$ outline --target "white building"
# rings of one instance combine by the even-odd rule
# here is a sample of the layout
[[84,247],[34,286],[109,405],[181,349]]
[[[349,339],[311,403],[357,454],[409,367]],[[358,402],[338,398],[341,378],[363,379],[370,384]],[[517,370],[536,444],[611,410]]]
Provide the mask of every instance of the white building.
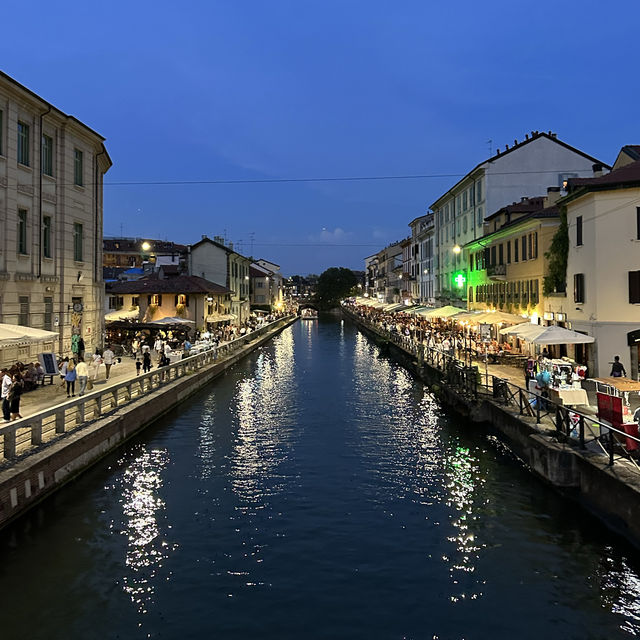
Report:
[[554,133],[535,132],[525,136],[525,141],[518,141],[479,164],[434,202],[431,207],[435,214],[436,262],[435,296],[441,304],[449,303],[464,304],[466,297],[467,257],[463,251],[454,252],[454,250],[483,235],[483,224],[486,217],[508,204],[519,201],[524,197],[537,196],[547,192],[547,187],[555,185],[562,186],[571,177],[591,177],[594,163],[609,167],[596,159],[558,139]]
[[[104,145],[104,138],[74,117],[66,114],[5,74],[0,72],[0,322],[23,325],[59,332],[53,348],[60,354],[70,355],[72,344],[83,338],[86,350],[102,345],[104,324],[103,315],[102,243],[103,231],[103,177],[112,164]],[[36,355],[28,350],[5,354],[2,358],[32,361]]]
[[595,337],[596,342],[586,346],[586,353],[573,352],[586,360],[591,376],[609,376],[614,356],[619,355],[629,377],[638,378],[640,328],[640,159],[633,160],[633,152],[640,151],[640,147],[624,147],[610,174],[584,179],[569,179],[567,196],[558,203],[566,207],[569,245],[566,276],[566,298],[555,298],[555,312],[565,314],[573,329]]
[[412,238],[414,250],[413,255],[413,272],[415,292],[414,300],[426,305],[435,305],[435,299],[434,294],[435,290],[434,255],[434,214],[430,213],[412,220],[409,224],[412,231]]

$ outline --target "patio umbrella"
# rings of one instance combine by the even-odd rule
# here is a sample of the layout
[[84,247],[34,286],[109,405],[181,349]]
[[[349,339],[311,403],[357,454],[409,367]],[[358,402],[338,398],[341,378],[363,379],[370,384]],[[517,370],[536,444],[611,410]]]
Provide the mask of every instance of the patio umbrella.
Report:
[[466,312],[466,310],[449,305],[443,307],[434,309],[430,309],[426,311],[418,312],[418,316],[419,315],[426,318],[447,318],[451,316],[455,315],[459,313]]
[[542,327],[542,331],[533,337],[529,333],[522,336],[525,340],[534,344],[552,345],[553,344],[578,344],[591,343],[595,342],[595,338],[591,336],[585,335],[556,325],[552,325],[547,327]]
[[149,324],[160,325],[187,324],[195,324],[195,321],[183,318],[177,317],[165,317],[160,319],[153,321]]
[[520,324],[503,328],[498,331],[501,335],[508,334],[515,335],[524,339],[525,336],[534,337],[543,331],[546,327],[528,322],[525,322]]
[[470,319],[476,321],[477,323],[490,324],[513,324],[522,323],[524,317],[517,315],[500,311],[494,312],[483,312]]

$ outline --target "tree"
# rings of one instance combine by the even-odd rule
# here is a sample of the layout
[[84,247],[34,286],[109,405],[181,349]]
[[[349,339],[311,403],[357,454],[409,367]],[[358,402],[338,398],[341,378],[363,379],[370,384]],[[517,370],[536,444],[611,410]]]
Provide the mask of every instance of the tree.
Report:
[[543,292],[545,296],[555,292],[564,292],[566,289],[566,274],[569,245],[567,218],[566,207],[562,207],[560,211],[560,224],[553,237],[549,250],[545,255],[548,261],[548,274],[544,276]]
[[353,272],[349,269],[341,267],[331,267],[323,272],[318,279],[316,293],[316,297],[319,303],[328,307],[337,305],[341,299],[348,297],[357,284],[357,279]]

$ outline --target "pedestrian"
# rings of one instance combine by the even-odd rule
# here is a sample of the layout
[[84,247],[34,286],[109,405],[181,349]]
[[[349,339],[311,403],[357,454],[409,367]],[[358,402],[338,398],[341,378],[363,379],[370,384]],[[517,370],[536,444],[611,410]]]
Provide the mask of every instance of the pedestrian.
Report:
[[103,352],[102,357],[106,370],[106,380],[108,380],[110,376],[110,370],[113,363],[115,357],[114,353],[108,345],[106,350]]
[[[150,351],[145,351],[143,354],[143,372],[146,373],[150,371],[151,369],[151,356]],[[139,363],[136,363],[136,367],[137,365]]]
[[65,377],[67,372],[69,360],[68,356],[67,358],[66,356],[59,367],[60,382],[60,386],[64,388],[65,384]]
[[22,393],[24,389],[24,382],[21,375],[19,373],[15,373],[13,377],[11,386],[8,393],[8,398],[10,405],[10,419],[14,420],[22,417],[20,413],[20,401]]
[[80,359],[84,359],[85,351],[85,344],[83,338],[80,336],[78,340],[78,358]]
[[612,368],[609,376],[616,377],[626,377],[626,371],[622,363],[620,363],[620,358],[616,355],[612,364]]
[[83,357],[80,357],[78,363],[76,367],[76,373],[79,384],[79,396],[83,396],[86,390],[87,386],[89,371],[88,366],[85,362]]
[[534,358],[530,355],[527,360],[525,364],[525,388],[529,389],[528,388],[530,380],[534,380],[536,376],[537,372],[537,364]]
[[9,375],[7,368],[2,368],[1,373],[2,378],[1,383],[1,391],[2,407],[3,417],[5,421],[10,421],[10,402],[8,398],[9,391],[12,384],[12,379]]
[[71,358],[68,363],[65,377],[66,385],[67,397],[75,397],[75,382],[77,377],[75,361]]
[[97,347],[92,357],[93,380],[96,381],[99,371],[99,365],[103,363],[102,356],[100,351]]
[[139,358],[136,358],[136,364],[135,362],[136,370],[136,375],[139,376],[140,374],[141,369],[142,365]]

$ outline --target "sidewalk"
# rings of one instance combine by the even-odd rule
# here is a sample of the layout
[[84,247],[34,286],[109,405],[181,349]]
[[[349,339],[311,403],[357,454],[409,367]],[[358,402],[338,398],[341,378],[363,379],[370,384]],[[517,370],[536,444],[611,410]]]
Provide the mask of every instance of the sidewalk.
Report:
[[[23,394],[21,398],[20,412],[23,417],[27,417],[36,413],[64,403],[68,400],[66,394],[66,382],[64,388],[60,384],[60,379],[57,375],[53,380],[53,385],[46,384]],[[94,390],[107,388],[115,384],[123,382],[136,376],[135,360],[130,357],[123,357],[122,362],[112,365],[109,381],[105,380],[106,371],[104,365],[100,366],[97,379],[94,383]],[[79,384],[76,379],[75,388],[75,397],[79,398]]]

